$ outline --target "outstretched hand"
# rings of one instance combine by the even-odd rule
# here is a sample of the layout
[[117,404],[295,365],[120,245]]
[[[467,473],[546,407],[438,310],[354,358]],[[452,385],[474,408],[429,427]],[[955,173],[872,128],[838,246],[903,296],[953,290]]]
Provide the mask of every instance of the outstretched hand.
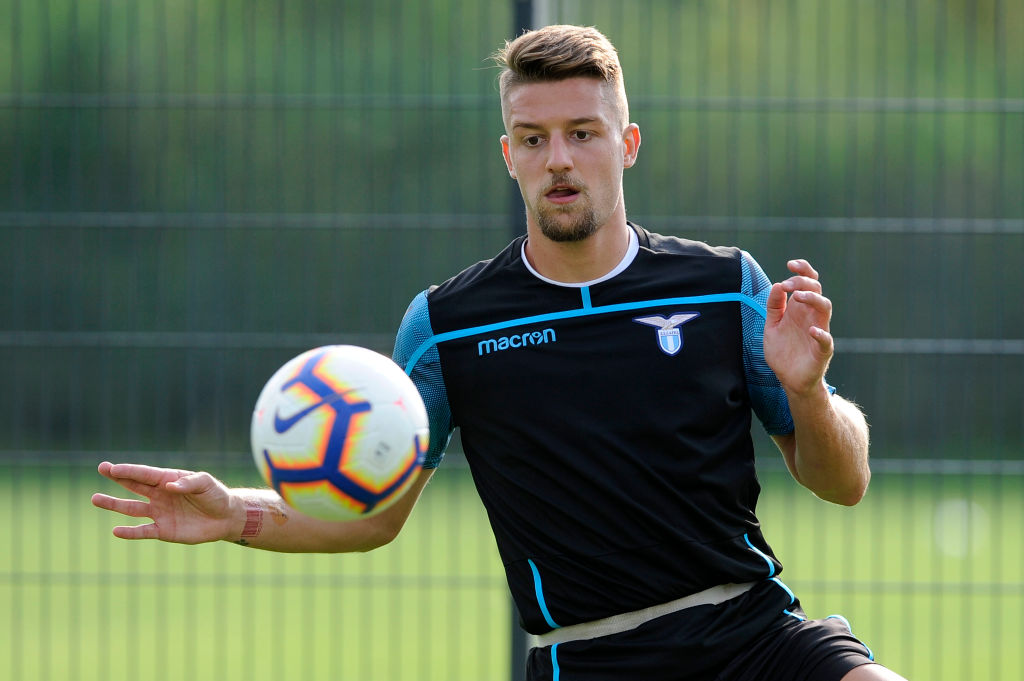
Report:
[[786,390],[801,395],[823,386],[824,376],[834,350],[834,342],[829,330],[832,307],[831,301],[823,295],[818,273],[806,260],[792,260],[787,265],[793,276],[782,282],[773,284],[767,301],[764,340],[765,358]]
[[93,495],[92,502],[95,506],[136,518],[150,518],[154,522],[135,526],[117,526],[112,530],[115,536],[125,539],[157,539],[170,542],[193,544],[224,539],[232,535],[231,495],[227,487],[207,473],[132,464],[112,464],[104,461],[97,467],[100,474],[116,482],[126,489],[148,499],[148,501],[118,498],[99,493]]

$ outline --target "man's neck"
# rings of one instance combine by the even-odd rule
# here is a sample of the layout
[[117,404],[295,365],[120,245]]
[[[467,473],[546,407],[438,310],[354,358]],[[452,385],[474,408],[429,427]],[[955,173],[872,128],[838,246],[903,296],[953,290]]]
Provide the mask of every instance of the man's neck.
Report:
[[629,228],[623,216],[622,220],[616,220],[604,225],[589,237],[581,241],[557,242],[543,236],[535,226],[528,224],[527,229],[528,239],[524,250],[530,264],[536,272],[549,279],[564,283],[578,283],[596,280],[613,270],[621,261],[629,246]]

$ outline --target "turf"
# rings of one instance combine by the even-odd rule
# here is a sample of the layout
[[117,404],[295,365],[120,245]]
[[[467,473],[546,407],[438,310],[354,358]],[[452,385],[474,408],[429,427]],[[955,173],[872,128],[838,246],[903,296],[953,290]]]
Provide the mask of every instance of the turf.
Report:
[[[497,553],[483,511],[464,470],[453,467],[439,471],[399,540],[375,553],[340,556],[270,554],[227,544],[190,547],[116,540],[109,532],[115,517],[88,504],[92,491],[114,489],[88,468],[34,468],[0,466],[0,504],[9,525],[0,554],[0,602],[8,605],[0,619],[0,677],[19,679],[203,679],[256,681],[261,679],[472,680],[508,678],[511,616]],[[1020,570],[1024,557],[1018,519],[1024,516],[1024,482],[1020,477],[876,475],[867,499],[851,510],[818,502],[781,473],[764,474],[761,515],[766,535],[786,567],[782,575],[812,617],[843,613],[880,660],[908,677],[931,680],[1024,678],[1024,585]]]

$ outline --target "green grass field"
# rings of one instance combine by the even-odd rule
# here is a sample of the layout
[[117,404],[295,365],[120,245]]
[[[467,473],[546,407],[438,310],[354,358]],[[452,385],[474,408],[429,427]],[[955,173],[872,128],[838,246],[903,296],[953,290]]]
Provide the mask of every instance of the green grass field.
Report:
[[[109,533],[116,517],[89,505],[90,493],[114,488],[88,468],[33,469],[0,465],[0,499],[8,525],[0,560],[0,677],[20,680],[237,680],[322,679],[475,681],[508,678],[510,623],[507,592],[486,518],[465,470],[452,467],[438,472],[401,537],[393,545],[369,554],[334,556],[269,554],[226,544],[192,547],[118,541]],[[764,474],[760,512],[766,535],[787,567],[782,576],[813,618],[841,612],[882,661],[912,679],[1018,679],[1024,677],[1024,579],[1024,551],[1019,522],[1024,515],[1024,482],[1021,477],[876,475],[868,498],[851,510],[816,501],[781,473]]]

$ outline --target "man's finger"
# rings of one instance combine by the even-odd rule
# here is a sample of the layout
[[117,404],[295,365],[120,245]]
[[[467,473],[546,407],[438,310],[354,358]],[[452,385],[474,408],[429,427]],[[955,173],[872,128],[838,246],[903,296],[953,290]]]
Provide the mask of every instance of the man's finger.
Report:
[[113,532],[114,536],[123,539],[135,540],[140,539],[157,539],[159,534],[159,530],[155,523],[150,523],[145,525],[133,526],[118,526],[113,528]]
[[92,495],[92,501],[93,505],[99,508],[116,512],[132,517],[149,517],[150,507],[148,503],[136,500],[123,499],[99,493]]
[[144,497],[151,498],[158,489],[152,485],[136,481],[132,479],[106,476],[127,490]]
[[832,357],[834,346],[834,342],[833,338],[829,332],[817,326],[813,326],[810,330],[810,334],[817,343],[822,354],[826,357]]
[[809,276],[802,275],[798,275],[789,278],[781,283],[788,292],[803,291],[812,291],[818,293],[822,293],[822,285],[817,279]]
[[819,274],[806,259],[794,259],[787,262],[787,268],[795,274],[806,276],[816,279],[819,279]]
[[208,473],[202,472],[190,473],[166,484],[165,488],[170,491],[185,494],[194,494],[201,493],[207,490],[213,482],[213,478]]
[[173,478],[174,471],[167,469],[137,464],[110,464],[106,471],[100,470],[101,474],[115,481],[130,480],[151,486],[157,486],[169,478]]
[[774,325],[781,319],[785,312],[787,303],[787,294],[784,286],[779,283],[774,283],[771,288],[766,303],[766,324],[770,325]]
[[832,309],[832,304],[830,299],[820,294],[810,291],[798,291],[793,293],[792,299],[797,302],[809,305],[822,314],[831,315]]

